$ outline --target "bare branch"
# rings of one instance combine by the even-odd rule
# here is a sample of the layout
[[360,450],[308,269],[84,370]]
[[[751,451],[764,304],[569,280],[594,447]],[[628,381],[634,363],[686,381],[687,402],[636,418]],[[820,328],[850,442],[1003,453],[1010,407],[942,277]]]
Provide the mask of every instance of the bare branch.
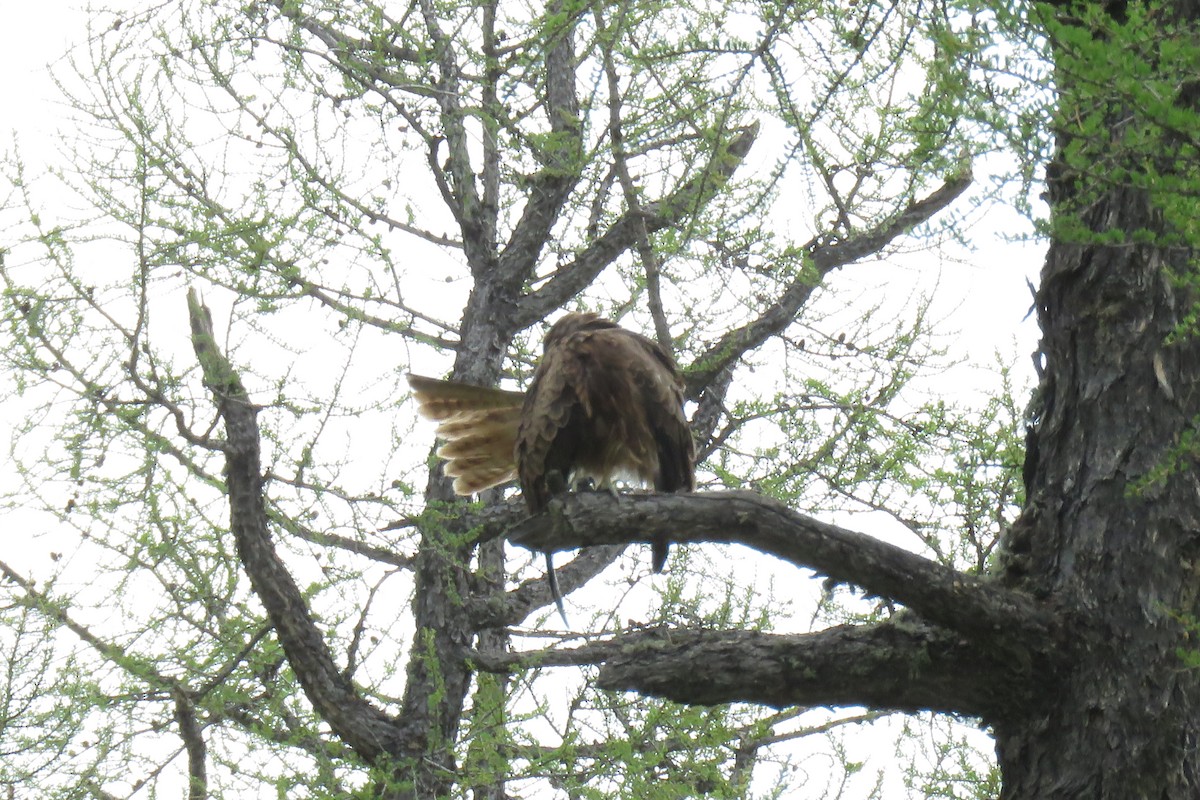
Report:
[[[376,39],[367,40],[334,30],[322,24],[314,17],[301,13],[299,8],[282,0],[270,0],[283,16],[310,33],[348,62],[347,73],[380,71],[376,59],[369,57],[376,54],[385,54],[395,61],[422,65],[424,54],[414,49],[397,45],[393,42]],[[368,54],[365,58],[358,54]]]
[[825,242],[815,239],[806,246],[807,256],[813,270],[803,270],[764,313],[746,325],[729,331],[684,369],[688,398],[698,399],[705,389],[722,370],[787,327],[828,273],[880,251],[893,240],[931,218],[963,193],[973,181],[969,170],[964,169],[961,173],[951,177],[939,188],[923,199],[913,201],[904,209],[878,226],[847,239]]
[[[525,207],[498,259],[498,269],[501,279],[516,289],[533,274],[538,257],[545,245],[567,199],[580,177],[583,140],[579,101],[577,94],[574,37],[575,19],[563,22],[551,35],[553,45],[546,54],[546,70],[543,104],[551,130],[545,148],[536,154],[544,166],[528,180]],[[551,2],[547,11],[556,14],[562,13],[562,3]]]
[[494,250],[495,230],[482,210],[468,147],[469,138],[465,125],[466,114],[462,102],[464,97],[460,84],[461,67],[450,38],[441,28],[436,7],[428,0],[422,0],[419,4],[427,32],[433,45],[431,59],[438,67],[435,97],[439,105],[443,136],[447,146],[447,159],[435,174],[447,173],[453,198],[450,206],[462,230],[464,251],[472,271],[477,273],[490,265],[490,255]]
[[1031,662],[1014,658],[1011,652],[982,650],[941,629],[911,621],[898,621],[869,626],[841,626],[812,634],[776,635],[747,631],[714,631],[656,628],[624,634],[611,642],[615,651],[603,662],[597,684],[609,690],[631,690],[684,703],[714,704],[747,701],[772,706],[863,706],[900,711],[930,710],[978,716],[993,720],[1016,714],[1034,701],[1034,687],[1049,688],[1051,675],[1034,673]]
[[[516,625],[526,619],[533,610],[545,607],[554,601],[547,580],[543,577],[537,577],[520,584],[505,595],[491,598],[485,603],[479,603],[471,612],[472,623],[479,627],[495,627]],[[625,545],[611,545],[604,547],[590,548],[582,552],[570,562],[555,568],[559,584],[564,596],[581,587],[613,563],[626,549]]]
[[736,702],[755,703],[773,707],[802,706],[861,706],[898,711],[930,710],[977,716],[992,720],[1018,714],[1034,702],[1038,692],[1052,690],[1056,666],[1040,651],[977,647],[956,634],[909,617],[874,625],[840,626],[816,633],[783,635],[741,630],[719,631],[660,626],[621,634],[611,639],[570,648],[524,653],[470,654],[475,664],[485,671],[506,673],[532,667],[599,665],[598,686],[614,691],[634,691],[679,702],[708,705]]
[[[614,61],[612,35],[606,28],[601,8],[597,7],[593,12],[598,32],[606,41],[603,53],[603,65],[607,83],[609,118],[608,130],[612,145],[614,168],[621,185],[627,208],[635,217],[636,248],[645,275],[648,304],[658,341],[670,354],[674,351],[662,302],[660,264],[645,226],[645,217],[629,167],[622,122],[622,98],[619,75]],[[626,9],[623,5],[618,13],[617,29],[621,28]]]
[[414,557],[400,554],[388,548],[372,545],[366,542],[325,531],[316,531],[304,525],[294,518],[271,509],[269,513],[272,521],[296,537],[320,546],[331,546],[385,564],[404,569],[411,568]]

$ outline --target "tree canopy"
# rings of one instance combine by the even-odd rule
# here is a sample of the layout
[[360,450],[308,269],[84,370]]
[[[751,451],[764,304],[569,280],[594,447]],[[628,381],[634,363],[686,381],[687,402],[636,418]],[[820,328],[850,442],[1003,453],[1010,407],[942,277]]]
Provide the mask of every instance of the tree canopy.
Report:
[[[0,635],[0,781],[40,796],[538,797],[867,796],[902,779],[917,797],[1184,797],[1188,782],[1136,785],[1136,764],[1167,764],[1169,733],[1186,734],[1192,677],[1180,655],[1197,613],[1178,564],[1189,562],[1192,375],[1196,10],[1186,4],[790,3],[374,3],[186,1],[92,12],[89,33],[59,72],[73,112],[61,163],[45,174],[13,148],[3,163],[0,249],[11,466]],[[456,499],[408,398],[407,371],[517,390],[527,386],[545,328],[564,310],[592,310],[654,338],[679,361],[699,456],[696,494],[571,494],[530,518],[511,488]],[[944,332],[901,265],[961,248],[1006,206],[1038,218],[1052,246],[1033,305],[1043,330],[1033,402],[998,368],[982,401],[943,396]],[[934,739],[918,765],[911,735],[897,746],[901,775],[861,769],[840,735],[895,711]],[[539,552],[581,549],[558,566],[573,625],[558,628]],[[678,544],[664,578],[651,578],[642,546],[658,535]],[[1152,687],[1128,693],[1110,648],[1121,641]],[[998,767],[964,743],[980,723],[996,736]],[[830,760],[808,767],[796,742],[821,735]],[[856,530],[855,512],[867,512],[904,546]],[[1133,743],[1102,770],[1098,753],[1124,735]],[[1177,727],[1147,734],[1155,712]]]

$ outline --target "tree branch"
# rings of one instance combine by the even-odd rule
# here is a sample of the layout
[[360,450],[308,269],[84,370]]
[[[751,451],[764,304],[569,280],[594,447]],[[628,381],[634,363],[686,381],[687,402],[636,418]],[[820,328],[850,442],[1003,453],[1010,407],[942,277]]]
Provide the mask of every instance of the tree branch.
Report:
[[[648,304],[657,340],[669,353],[675,353],[662,301],[660,265],[645,225],[644,214],[628,164],[629,158],[625,145],[622,115],[622,97],[619,74],[613,56],[613,35],[605,26],[603,10],[598,6],[593,12],[599,38],[604,44],[602,61],[607,84],[609,119],[608,132],[612,144],[613,166],[622,189],[627,210],[635,217],[636,249],[644,271]],[[622,6],[617,15],[617,29],[623,26],[626,9]]]
[[394,41],[385,41],[375,38],[369,40],[351,36],[341,31],[334,30],[322,24],[315,18],[301,12],[299,7],[281,0],[271,0],[271,4],[277,8],[282,15],[323,42],[329,49],[348,61],[353,69],[348,68],[347,72],[360,71],[372,74],[381,70],[378,64],[378,55],[385,54],[394,61],[419,65],[424,65],[423,53],[413,48],[396,45]]
[[615,650],[602,665],[597,682],[602,689],[636,691],[682,703],[715,704],[746,701],[771,706],[863,706],[909,712],[925,710],[964,714],[992,720],[1016,713],[1033,702],[1033,688],[1047,675],[1034,675],[1031,664],[1002,651],[984,651],[945,630],[909,619],[868,626],[841,626],[811,634],[775,635],[749,631],[715,631],[655,628],[622,635],[613,640]]
[[925,198],[911,201],[902,211],[875,227],[845,240],[825,242],[815,239],[806,246],[807,257],[813,268],[803,270],[772,305],[755,320],[728,332],[683,370],[689,399],[699,399],[705,389],[721,371],[787,327],[828,273],[879,251],[894,239],[931,218],[961,195],[972,184],[970,169],[964,169]]
[[[543,105],[551,129],[544,148],[534,154],[544,166],[528,180],[525,206],[498,260],[498,272],[514,291],[531,276],[564,204],[579,179],[582,164],[583,136],[576,85],[576,60],[574,44],[575,19],[569,19],[551,36],[554,43],[546,55],[545,92]],[[557,16],[563,13],[562,2],[551,2],[547,13]]]
[[577,647],[520,653],[489,654],[473,652],[468,655],[481,670],[501,673],[556,666],[600,665],[597,686],[614,691],[633,691],[678,702],[711,705],[741,701],[771,706],[859,706],[908,712],[928,710],[977,716],[992,721],[1018,715],[1054,686],[1054,663],[1028,649],[980,648],[953,633],[903,614],[895,619],[874,625],[840,626],[814,633],[783,635],[741,630],[719,631],[656,626]]
[[262,485],[257,407],[253,406],[235,370],[216,345],[210,311],[199,301],[193,289],[188,292],[188,306],[193,346],[202,369],[205,384],[212,392],[226,424],[226,477],[230,508],[230,527],[236,542],[238,555],[256,594],[267,611],[290,664],[311,703],[333,731],[365,759],[411,751],[414,737],[359,696],[349,679],[337,668],[321,631],[317,627],[296,584],[278,556],[269,535]]
[[433,165],[435,176],[444,172],[448,175],[453,196],[449,204],[461,228],[464,252],[473,274],[478,275],[492,265],[491,255],[494,251],[495,237],[494,219],[490,219],[481,205],[468,147],[469,136],[465,127],[466,112],[462,104],[466,97],[460,86],[461,67],[451,41],[439,24],[437,10],[431,0],[419,0],[419,5],[432,46],[432,61],[438,68],[435,97],[439,106],[443,137],[447,147],[447,158],[443,166]]
[[203,800],[208,796],[207,767],[207,752],[201,729],[196,717],[191,701],[183,690],[176,690],[174,694],[175,706],[175,715],[188,757],[188,775],[189,781],[188,800]]
[[[553,599],[548,582],[544,576],[525,581],[503,595],[491,598],[486,602],[476,602],[469,612],[473,625],[480,628],[516,625],[525,620],[533,610],[545,607],[552,603]],[[564,597],[584,585],[614,562],[627,547],[622,544],[586,549],[573,560],[556,568],[557,579]]]
[[594,240],[570,263],[560,268],[545,284],[519,301],[516,315],[517,329],[521,330],[544,318],[588,286],[598,274],[624,252],[638,243],[640,235],[648,235],[678,224],[714,197],[736,170],[749,152],[760,128],[756,123],[740,129],[725,145],[719,147],[701,174],[688,181],[666,197],[644,205],[639,209],[629,209],[603,234]]
[[713,542],[742,544],[800,566],[813,569],[838,582],[854,583],[872,593],[904,604],[928,620],[963,634],[991,642],[998,639],[1020,640],[1037,651],[1060,639],[1060,618],[1022,593],[1011,591],[988,580],[960,572],[880,540],[799,514],[778,502],[752,492],[736,491],[665,495],[628,493],[617,499],[597,492],[556,497],[547,511],[515,526],[509,535],[513,542],[539,551],[636,541],[649,542],[660,536],[673,543]]

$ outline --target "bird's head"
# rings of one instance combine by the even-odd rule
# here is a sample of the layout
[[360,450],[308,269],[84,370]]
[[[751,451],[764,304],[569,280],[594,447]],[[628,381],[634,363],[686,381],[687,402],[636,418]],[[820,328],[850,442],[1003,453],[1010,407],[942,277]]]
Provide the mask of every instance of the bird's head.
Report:
[[548,350],[567,337],[579,332],[593,330],[611,329],[618,328],[618,325],[591,312],[573,312],[565,315],[555,322],[547,334],[544,341],[544,350]]

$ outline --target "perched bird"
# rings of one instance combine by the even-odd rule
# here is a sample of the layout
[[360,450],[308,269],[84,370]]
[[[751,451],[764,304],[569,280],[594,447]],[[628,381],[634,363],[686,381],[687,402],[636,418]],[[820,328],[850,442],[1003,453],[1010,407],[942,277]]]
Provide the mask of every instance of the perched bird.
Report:
[[[695,489],[695,446],[683,409],[683,381],[672,358],[659,343],[591,313],[570,313],[555,323],[545,338],[543,355],[526,394],[411,375],[407,376],[423,415],[439,422],[437,433],[446,442],[436,453],[446,460],[445,474],[454,478],[454,490],[460,494],[473,494],[517,477],[529,512],[536,514],[545,508],[551,496],[591,478],[599,488],[612,489],[615,480],[633,480],[667,492]],[[652,566],[661,572],[668,554],[666,541],[652,543]]]

